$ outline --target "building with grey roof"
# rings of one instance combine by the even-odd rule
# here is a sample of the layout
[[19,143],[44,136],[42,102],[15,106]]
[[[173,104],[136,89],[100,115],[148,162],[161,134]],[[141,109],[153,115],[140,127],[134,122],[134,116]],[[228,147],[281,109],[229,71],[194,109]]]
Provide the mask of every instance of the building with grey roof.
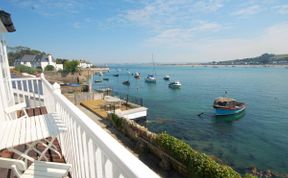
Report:
[[54,58],[50,54],[46,55],[26,55],[28,54],[24,55],[20,58],[15,60],[14,65],[15,67],[20,65],[24,65],[30,67],[37,68],[41,68],[43,71],[47,65],[52,65],[57,70],[63,70],[63,64],[56,64],[56,62]]

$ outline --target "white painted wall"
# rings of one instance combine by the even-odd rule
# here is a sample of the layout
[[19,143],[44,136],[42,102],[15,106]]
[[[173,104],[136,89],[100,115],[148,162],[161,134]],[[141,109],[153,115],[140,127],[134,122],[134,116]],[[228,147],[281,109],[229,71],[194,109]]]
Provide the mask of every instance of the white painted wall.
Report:
[[57,71],[59,70],[63,70],[63,64],[55,64],[55,67]]
[[89,62],[89,64],[85,62],[80,62],[78,66],[78,67],[83,68],[91,68],[93,64],[90,64]]

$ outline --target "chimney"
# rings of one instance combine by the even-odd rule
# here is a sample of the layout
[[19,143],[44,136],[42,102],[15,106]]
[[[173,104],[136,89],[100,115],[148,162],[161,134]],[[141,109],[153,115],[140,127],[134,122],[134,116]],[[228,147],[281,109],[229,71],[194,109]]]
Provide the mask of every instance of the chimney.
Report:
[[48,54],[48,61],[49,65],[52,65],[53,61],[52,60],[52,55],[50,54]]

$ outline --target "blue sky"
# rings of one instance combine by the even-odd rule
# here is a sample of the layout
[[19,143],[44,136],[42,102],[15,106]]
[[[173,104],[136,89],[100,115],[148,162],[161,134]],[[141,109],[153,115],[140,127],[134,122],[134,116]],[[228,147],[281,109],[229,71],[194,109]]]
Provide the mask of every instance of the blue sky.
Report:
[[17,31],[6,35],[6,40],[9,46],[22,45],[52,53],[54,57],[86,59],[94,63],[132,63],[151,62],[151,54],[154,54],[156,62],[201,62],[215,60],[222,60],[256,56],[266,52],[273,53],[288,53],[287,43],[288,39],[288,0],[249,0],[243,1],[235,0],[108,0],[5,0],[0,3],[0,8],[12,14],[12,18]]

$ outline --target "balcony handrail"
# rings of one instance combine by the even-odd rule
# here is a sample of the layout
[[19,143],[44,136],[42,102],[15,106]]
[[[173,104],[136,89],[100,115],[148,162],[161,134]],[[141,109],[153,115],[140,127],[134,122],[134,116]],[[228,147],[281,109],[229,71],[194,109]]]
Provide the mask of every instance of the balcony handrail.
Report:
[[[55,88],[47,81],[43,75],[41,76],[43,88],[47,89],[49,93],[53,93],[54,100],[62,107],[61,110],[65,110],[67,112],[73,117],[73,121],[78,123],[86,133],[103,153],[107,158],[113,164],[113,168],[120,169],[116,171],[125,177],[140,177],[147,178],[160,177],[137,158],[122,145],[118,142],[110,135],[106,132],[98,125],[93,121],[77,107],[64,96],[59,92],[55,92]],[[65,149],[63,151],[64,156],[65,158]],[[72,170],[74,166],[72,161]],[[98,165],[94,165],[95,169]],[[66,161],[70,164],[69,160]],[[47,109],[49,113],[49,108],[47,108]],[[44,90],[44,95],[46,94]],[[48,98],[50,99],[52,100],[53,98]]]
[[26,77],[22,77],[24,78],[11,78],[11,81],[16,81],[29,80],[41,80],[41,78],[37,77],[33,78],[35,77],[28,77],[30,78]]

